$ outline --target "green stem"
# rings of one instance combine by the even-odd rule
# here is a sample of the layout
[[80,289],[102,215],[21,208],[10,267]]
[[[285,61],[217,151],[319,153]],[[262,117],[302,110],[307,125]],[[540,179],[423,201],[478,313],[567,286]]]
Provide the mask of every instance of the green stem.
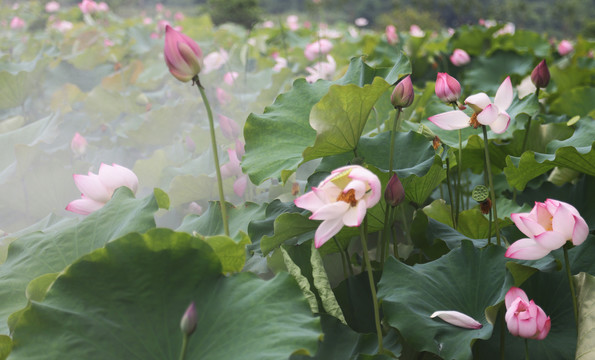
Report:
[[185,360],[186,352],[187,352],[188,340],[189,336],[188,335],[184,333],[183,336],[183,340],[181,353],[179,359],[180,360]]
[[[495,192],[493,184],[493,180],[491,171],[491,167],[489,153],[489,148],[487,130],[486,126],[482,125],[483,134],[484,138],[484,147],[486,162],[486,166],[487,174],[490,190],[492,204],[492,208],[494,213],[494,221],[495,229],[497,240],[497,245],[501,247],[501,240],[499,230],[497,210]],[[491,232],[488,236],[491,237]]]
[[218,156],[217,146],[215,134],[213,117],[210,105],[204,90],[200,83],[197,75],[193,80],[196,83],[206,108],[209,122],[211,141],[218,186],[218,189],[220,201],[221,212],[224,230],[226,236],[230,235],[228,223],[227,212],[224,193],[221,173],[219,161]]
[[339,253],[341,257],[342,264],[344,276],[347,280],[348,277],[346,261],[345,260],[343,251],[336,237],[333,237],[333,239],[339,251]]
[[573,281],[572,275],[571,273],[569,260],[568,253],[568,246],[564,244],[563,248],[566,271],[569,283],[572,299],[573,304],[574,316],[577,328],[578,328],[578,310],[576,294]]
[[381,259],[380,257],[381,268],[385,267],[384,266],[385,257],[387,256],[388,241],[389,227],[389,215],[391,208],[391,206],[387,203],[385,207],[384,228],[382,234],[382,241],[380,245],[381,250],[380,253]]
[[395,116],[391,133],[390,143],[390,147],[389,149],[390,153],[389,158],[389,179],[393,174],[393,167],[394,151],[395,135],[399,128],[399,120],[402,110],[402,108],[398,107]]
[[458,181],[456,195],[457,193],[457,206],[456,219],[458,224],[458,218],[459,214],[462,210],[462,201],[463,203],[462,196],[462,190],[461,186],[462,178],[462,163],[463,165],[462,159],[463,161],[462,152],[462,132],[459,128],[458,132],[459,142],[459,157],[457,166],[458,168]]
[[370,262],[368,253],[366,232],[367,224],[367,218],[364,218],[364,226],[360,226],[360,235],[362,244],[362,248],[365,265],[367,270],[369,283],[371,292],[374,309],[375,322],[378,340],[378,349],[380,354],[384,353],[383,344],[382,333],[380,321],[379,309],[376,292],[373,275],[372,267]]
[[525,360],[529,360],[529,354],[528,343],[528,339],[526,338],[524,339],[525,349]]
[[452,194],[452,190],[450,174],[450,165],[448,155],[447,153],[446,162],[446,166],[447,186],[450,202],[451,221],[452,221],[454,230],[455,229],[457,229],[457,226],[455,212],[455,205],[453,201],[454,199]]

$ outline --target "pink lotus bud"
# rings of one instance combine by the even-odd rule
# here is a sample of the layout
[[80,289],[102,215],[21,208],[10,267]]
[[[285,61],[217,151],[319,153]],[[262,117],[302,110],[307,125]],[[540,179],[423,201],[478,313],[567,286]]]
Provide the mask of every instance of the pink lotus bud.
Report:
[[311,61],[315,60],[319,55],[323,54],[327,54],[333,48],[333,44],[327,39],[321,39],[313,43],[306,45],[304,50],[304,54],[307,59]]
[[195,202],[191,202],[188,206],[188,210],[189,212],[197,215],[201,215],[203,211],[202,206]]
[[299,29],[299,20],[298,16],[294,15],[289,15],[287,18],[287,24],[288,28],[292,31],[295,31]]
[[162,33],[165,32],[166,28],[169,24],[170,27],[172,25],[166,20],[159,20],[157,24],[157,30]]
[[80,9],[83,14],[89,14],[97,11],[97,4],[95,1],[91,0],[82,0],[82,2],[78,4],[78,5]]
[[510,288],[505,297],[505,303],[507,310],[505,316],[505,320],[510,333],[515,336],[532,339],[543,340],[549,333],[551,326],[551,320],[540,307],[535,304],[533,300],[529,301],[528,297],[522,289],[514,287]]
[[25,21],[17,16],[14,16],[10,23],[10,28],[16,30],[25,28],[26,24]]
[[103,2],[101,2],[97,4],[97,11],[102,12],[107,12],[109,11],[109,7],[107,3]]
[[243,174],[236,179],[233,186],[234,192],[238,197],[243,197],[244,194],[248,184],[249,178],[247,174]]
[[143,24],[145,25],[149,25],[153,23],[153,19],[149,17],[145,17],[143,20]]
[[446,103],[453,103],[457,101],[461,94],[461,87],[459,82],[455,78],[451,76],[446,73],[438,73],[435,88],[435,92],[440,100]]
[[188,307],[182,317],[180,324],[181,331],[187,336],[192,334],[196,330],[197,322],[197,315],[194,301]]
[[112,47],[114,44],[111,40],[106,38],[105,40],[104,38],[104,46],[107,47]]
[[174,20],[176,21],[180,21],[184,20],[185,17],[183,13],[179,12],[176,12],[174,15]]
[[76,132],[73,138],[72,138],[70,146],[72,151],[77,155],[82,155],[86,153],[86,151],[88,143],[86,139],[81,135],[77,132]]
[[218,117],[221,131],[225,137],[231,140],[236,139],[239,135],[241,130],[238,124],[232,119],[223,115],[219,114]]
[[396,108],[402,108],[407,107],[411,105],[414,99],[414,93],[412,83],[409,75],[408,75],[396,85],[391,95],[391,104]]
[[438,317],[450,324],[460,327],[470,329],[480,329],[484,326],[474,319],[467,315],[457,311],[436,311],[429,317],[433,318]]
[[65,209],[79,214],[86,215],[99,209],[105,205],[111,198],[115,190],[120,187],[126,186],[135,194],[138,187],[138,178],[131,170],[122,166],[116,164],[108,165],[102,163],[99,170],[98,175],[90,172],[86,175],[75,174],[73,177],[76,186],[82,194],[82,198],[70,202]]
[[566,55],[574,50],[572,43],[571,43],[567,40],[562,40],[558,45],[557,49],[560,55],[564,56],[565,55]]
[[395,207],[403,201],[405,197],[405,192],[402,184],[396,173],[393,174],[388,183],[384,193],[384,199],[390,206]]
[[243,142],[238,139],[236,139],[235,144],[235,148],[238,158],[241,158],[245,153],[245,146]]
[[425,33],[418,25],[414,24],[410,26],[410,35],[414,37],[424,37],[425,35]]
[[231,101],[231,97],[226,91],[221,88],[216,88],[216,96],[218,101],[221,105],[225,105],[229,103]]
[[223,78],[224,82],[231,86],[239,76],[238,72],[227,72],[224,76]]
[[531,80],[537,88],[545,88],[549,84],[550,78],[550,73],[547,65],[544,59],[535,67],[531,74]]
[[171,74],[179,80],[183,82],[187,82],[197,76],[201,70],[202,52],[199,46],[189,37],[175,30],[168,25],[166,27],[164,52],[165,60]]
[[386,25],[385,33],[387,40],[388,43],[392,45],[396,44],[398,41],[398,36],[396,31],[396,27],[392,25],[388,25],[387,27]]
[[460,49],[455,49],[450,57],[450,60],[453,65],[458,66],[463,66],[469,63],[470,61],[470,56],[464,50]]
[[60,5],[58,2],[54,1],[49,1],[45,6],[45,8],[46,12],[51,13],[56,12],[60,9]]

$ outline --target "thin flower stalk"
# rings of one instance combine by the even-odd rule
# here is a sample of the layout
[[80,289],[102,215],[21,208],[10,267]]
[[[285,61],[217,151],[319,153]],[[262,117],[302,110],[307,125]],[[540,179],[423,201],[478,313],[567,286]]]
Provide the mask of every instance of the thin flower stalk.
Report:
[[[491,197],[494,222],[495,229],[497,241],[497,245],[501,247],[501,240],[499,230],[497,210],[495,192],[493,183],[493,179],[491,171],[491,166],[489,154],[489,145],[488,140],[487,129],[485,125],[482,125],[482,128],[484,140],[484,147],[486,162],[486,169],[490,191],[490,195]],[[487,237],[491,238],[491,230]],[[491,219],[490,222],[491,225]]]
[[563,247],[565,266],[568,279],[573,303],[573,309],[575,321],[575,323],[578,329],[578,308],[577,303],[576,292],[574,286],[570,265],[568,254],[568,244],[565,244]]
[[368,275],[369,282],[374,310],[375,323],[378,341],[378,353],[382,354],[384,352],[383,345],[383,340],[380,320],[379,309],[375,286],[372,268],[369,257],[367,245],[367,216],[364,220],[364,226],[360,226],[360,236],[361,238],[364,261]]

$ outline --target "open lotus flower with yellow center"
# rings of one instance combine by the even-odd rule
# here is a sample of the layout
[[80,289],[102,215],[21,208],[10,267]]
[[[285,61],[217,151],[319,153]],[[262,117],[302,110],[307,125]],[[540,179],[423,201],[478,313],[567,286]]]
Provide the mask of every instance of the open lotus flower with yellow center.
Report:
[[366,214],[367,209],[372,207],[380,201],[381,191],[381,185],[377,176],[370,171],[357,164],[336,169],[316,187],[312,187],[311,191],[299,197],[294,201],[297,206],[312,212],[310,219],[315,220],[323,220],[315,234],[315,245],[317,249],[340,231],[343,226],[355,227],[360,226]]
[[456,110],[435,115],[427,118],[432,122],[439,127],[446,130],[456,130],[472,126],[476,128],[480,125],[489,125],[492,131],[499,134],[505,132],[509,125],[510,121],[510,116],[506,111],[511,105],[513,98],[513,88],[509,77],[507,77],[497,90],[493,104],[486,93],[480,93],[469,96],[464,103],[474,110],[474,114],[470,117],[462,111]]

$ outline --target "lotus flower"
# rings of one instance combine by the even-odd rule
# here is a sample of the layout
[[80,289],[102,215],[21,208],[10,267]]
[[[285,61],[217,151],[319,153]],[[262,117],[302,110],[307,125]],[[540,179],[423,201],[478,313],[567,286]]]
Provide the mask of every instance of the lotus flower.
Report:
[[229,139],[232,140],[236,139],[240,134],[241,130],[238,124],[232,119],[223,115],[218,114],[220,129],[224,136]]
[[235,81],[239,76],[238,72],[228,72],[224,74],[223,81],[230,86],[234,84]]
[[396,31],[396,27],[392,25],[387,25],[385,31],[385,35],[387,39],[387,42],[392,45],[397,43],[398,41],[398,36]]
[[205,56],[204,61],[204,73],[208,73],[212,71],[216,70],[220,68],[228,61],[229,57],[228,53],[225,50],[221,49],[218,51],[212,52]]
[[455,49],[450,57],[450,60],[452,64],[458,67],[463,66],[469,63],[470,61],[470,57],[467,53],[467,52],[461,49]]
[[26,24],[25,21],[17,16],[14,16],[10,23],[10,28],[16,30],[25,28]]
[[407,107],[411,105],[414,99],[414,92],[412,82],[409,74],[396,85],[390,97],[391,103],[395,108],[403,108]]
[[299,29],[299,20],[298,16],[294,15],[289,15],[287,18],[287,24],[288,28],[292,31],[295,31]]
[[368,170],[358,165],[352,165],[336,169],[316,187],[312,187],[311,191],[295,199],[294,203],[299,207],[313,212],[309,219],[323,221],[316,231],[314,240],[317,249],[340,231],[343,226],[356,227],[360,225],[366,214],[367,209],[372,207],[380,200],[382,188],[377,176]]
[[467,315],[457,311],[436,311],[430,316],[431,318],[438,317],[450,324],[460,327],[470,329],[479,329],[483,327],[483,325],[474,319]]
[[190,335],[196,330],[197,322],[197,316],[195,304],[193,301],[188,307],[182,317],[180,325],[181,331],[186,335]]
[[563,56],[568,54],[574,50],[572,43],[567,40],[562,40],[558,45],[557,49],[559,53],[559,54]]
[[545,59],[544,59],[535,67],[531,74],[530,78],[532,82],[536,88],[545,88],[549,84],[550,78],[550,73],[547,65]]
[[461,87],[459,82],[455,78],[451,76],[446,73],[438,73],[435,88],[435,92],[440,100],[446,103],[452,103],[457,101],[461,94]]
[[438,114],[428,118],[432,122],[439,127],[446,130],[455,130],[464,128],[472,125],[476,127],[480,125],[489,125],[492,131],[496,133],[504,133],[510,124],[510,117],[506,111],[512,102],[513,98],[513,88],[509,77],[507,77],[497,90],[493,104],[485,93],[480,93],[470,96],[465,100],[465,104],[469,105],[475,112],[471,118],[462,111],[456,110]]
[[425,33],[418,25],[414,24],[410,26],[410,35],[414,37],[424,37],[425,35]]
[[97,11],[97,4],[95,1],[91,0],[82,0],[82,2],[78,4],[78,5],[80,9],[83,14],[89,14]]
[[505,256],[509,258],[528,260],[534,260],[539,259],[547,255],[550,251],[555,250],[565,245],[567,241],[571,241],[575,245],[579,245],[583,243],[588,235],[589,229],[585,221],[573,206],[564,202],[551,199],[547,199],[544,203],[536,202],[534,207],[530,213],[515,213],[511,214],[511,218],[519,230],[530,238],[519,239],[511,245],[506,251]]
[[60,5],[58,2],[54,1],[49,1],[51,2],[46,3],[45,8],[46,12],[51,13],[56,12],[60,9]]
[[73,177],[75,184],[82,194],[82,198],[70,202],[66,208],[66,210],[85,215],[89,214],[103,207],[111,198],[115,190],[120,187],[125,186],[132,190],[135,194],[138,187],[138,178],[130,169],[116,164],[108,165],[102,163],[99,170],[98,175],[90,172],[86,175],[75,174]]
[[76,155],[80,156],[86,153],[86,151],[88,144],[87,140],[83,137],[80,133],[76,132],[71,141],[70,145],[71,149]]
[[222,177],[226,178],[234,176],[237,178],[236,179],[233,186],[234,192],[237,196],[242,197],[248,184],[249,179],[247,174],[243,174],[240,164],[240,160],[243,155],[244,148],[242,142],[241,145],[236,144],[236,149],[228,149],[229,161],[220,168]]
[[334,59],[331,55],[327,55],[327,62],[319,62],[311,67],[306,67],[306,71],[308,71],[310,75],[307,76],[306,79],[310,84],[320,79],[331,80],[336,70],[336,63]]
[[183,82],[188,82],[200,73],[202,64],[202,52],[199,46],[189,37],[175,30],[170,26],[166,24],[166,30],[164,52],[165,60],[171,74],[179,80]]
[[319,55],[328,53],[333,49],[333,44],[327,39],[321,39],[313,43],[306,45],[304,50],[304,54],[307,59],[311,61],[315,60]]
[[505,303],[507,310],[505,316],[505,320],[510,333],[515,336],[532,339],[543,340],[549,333],[551,326],[551,320],[540,307],[535,304],[533,300],[530,301],[524,291],[520,288],[512,287],[505,296]]

